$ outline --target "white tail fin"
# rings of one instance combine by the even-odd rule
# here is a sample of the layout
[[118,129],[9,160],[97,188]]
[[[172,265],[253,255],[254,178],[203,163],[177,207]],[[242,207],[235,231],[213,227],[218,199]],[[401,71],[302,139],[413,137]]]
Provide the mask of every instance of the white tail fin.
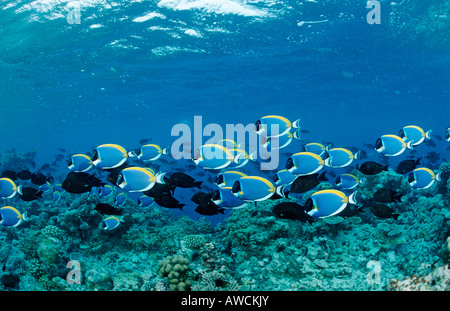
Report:
[[279,195],[284,198],[287,198],[288,197],[289,191],[285,191],[285,189],[286,185],[280,185],[282,186],[278,186],[275,188],[275,192]]
[[357,191],[353,192],[353,193],[349,195],[348,200],[349,203],[353,204],[357,204],[356,195],[358,191]]
[[239,153],[235,155],[233,159],[233,162],[237,164],[239,164],[239,162],[242,158],[242,161],[245,157],[244,153]]
[[301,140],[301,134],[300,136],[301,131],[302,130],[298,129],[297,130],[293,132],[292,136],[294,139]]
[[27,221],[28,220],[27,217],[27,211],[25,211],[22,215],[22,219],[23,221]]
[[301,120],[300,118],[292,122],[292,127],[294,128],[298,128],[299,130],[300,126],[300,122]]
[[409,141],[406,145],[407,148],[409,149],[413,149],[413,142],[415,141]]
[[128,154],[128,157],[132,158],[137,156],[135,152],[136,151],[130,151],[126,154]]
[[443,172],[439,172],[439,173],[435,175],[435,180],[440,181],[441,181],[441,173]]
[[166,147],[162,149],[162,154],[166,154],[165,155],[169,153],[169,147]]
[[363,178],[359,179],[359,184],[365,184],[367,180],[366,177],[361,177]]
[[164,172],[158,172],[155,176],[156,182],[160,184],[165,184],[164,177],[167,174]]
[[357,151],[354,155],[354,159],[360,159],[361,155],[361,151]]
[[425,133],[425,138],[430,139],[431,139],[431,135],[432,131],[431,129]]
[[249,159],[252,161],[256,161],[257,159],[257,152],[255,151],[250,154],[249,155]]
[[22,185],[19,185],[18,189],[17,187],[17,192],[21,195],[23,195],[22,190]]

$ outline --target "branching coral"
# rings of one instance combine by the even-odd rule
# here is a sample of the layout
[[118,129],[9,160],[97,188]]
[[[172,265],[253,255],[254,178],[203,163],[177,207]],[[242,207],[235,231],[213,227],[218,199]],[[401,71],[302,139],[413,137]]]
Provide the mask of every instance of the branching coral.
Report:
[[226,256],[223,255],[223,250],[218,247],[215,242],[207,242],[200,248],[198,252],[200,257],[202,261],[201,264],[205,267],[209,269],[220,269],[224,268],[227,264]]
[[198,250],[199,249],[204,245],[206,241],[204,237],[205,236],[192,234],[190,235],[188,235],[184,236],[183,241],[186,247],[190,249]]
[[241,287],[235,279],[228,274],[225,274],[216,270],[211,271],[206,271],[202,273],[199,281],[198,281],[192,286],[192,290],[197,291],[237,291],[241,289]]
[[60,240],[64,240],[66,236],[66,232],[63,230],[62,230],[56,226],[52,225],[49,225],[42,229],[42,235],[48,237],[52,237],[56,238]]

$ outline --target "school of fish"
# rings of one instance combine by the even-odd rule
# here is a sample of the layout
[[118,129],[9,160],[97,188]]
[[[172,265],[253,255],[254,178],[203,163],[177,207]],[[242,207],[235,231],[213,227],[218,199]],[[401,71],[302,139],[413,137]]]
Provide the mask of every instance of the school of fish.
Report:
[[[176,188],[189,188],[197,190],[190,200],[197,205],[196,212],[203,215],[217,215],[227,209],[236,209],[267,200],[293,199],[276,204],[273,211],[279,217],[311,222],[321,218],[344,214],[346,210],[358,208],[358,186],[365,183],[366,177],[359,178],[349,172],[343,173],[336,177],[333,189],[315,191],[303,204],[292,195],[310,191],[326,180],[325,169],[346,168],[363,158],[361,151],[354,151],[317,142],[307,142],[288,157],[285,168],[274,173],[271,180],[261,176],[245,174],[241,169],[250,163],[259,161],[256,152],[248,154],[244,147],[229,139],[223,139],[213,143],[204,144],[193,153],[192,161],[197,167],[215,173],[215,178],[212,182],[213,191],[203,190],[204,183],[184,172],[160,172],[151,167],[163,157],[170,157],[169,148],[150,143],[144,143],[137,150],[128,150],[117,144],[102,144],[93,149],[91,155],[79,153],[71,155],[67,162],[68,173],[62,183],[54,182],[53,178],[40,172],[3,170],[0,179],[0,198],[9,200],[17,195],[24,201],[41,200],[44,194],[50,193],[53,201],[58,202],[64,192],[75,194],[89,193],[102,198],[114,196],[114,204],[100,203],[94,209],[104,216],[101,228],[112,231],[123,222],[122,208],[131,192],[139,194],[135,204],[142,207],[150,207],[155,203],[162,207],[182,209],[185,204],[174,197]],[[270,115],[262,117],[255,122],[254,130],[263,140],[262,148],[283,149],[296,140],[301,141],[300,119],[290,121],[283,116]],[[417,125],[408,125],[399,130],[398,134],[385,134],[376,139],[373,149],[381,155],[388,157],[396,157],[432,139],[431,130],[425,131]],[[440,180],[441,173],[420,165],[421,159],[406,159],[398,165],[396,172],[403,175],[413,189],[427,189]],[[376,202],[371,209],[376,216],[394,218],[398,216],[387,204],[400,201],[402,196],[393,189],[382,188],[373,193]],[[27,211],[22,213],[13,206],[6,205],[0,208],[0,225],[14,227],[27,220]],[[357,165],[357,170],[366,176],[375,175],[388,170],[388,166],[374,161],[366,161]],[[450,126],[444,132],[444,140],[450,143]],[[97,170],[108,173],[106,181],[98,177]]]

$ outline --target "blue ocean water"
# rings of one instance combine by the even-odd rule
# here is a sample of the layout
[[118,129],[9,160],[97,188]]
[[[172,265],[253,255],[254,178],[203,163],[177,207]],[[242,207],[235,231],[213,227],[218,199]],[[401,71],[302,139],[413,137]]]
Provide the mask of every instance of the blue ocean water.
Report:
[[365,17],[369,11],[363,1],[338,2],[332,1],[237,2],[233,1],[174,1],[145,1],[117,2],[112,5],[102,1],[7,1],[2,3],[1,20],[1,82],[2,103],[1,108],[2,151],[14,148],[25,153],[36,148],[38,166],[53,161],[57,148],[63,148],[72,154],[86,152],[103,143],[116,143],[128,148],[137,148],[140,139],[149,138],[162,145],[171,144],[177,137],[171,137],[171,128],[178,123],[193,125],[194,116],[202,116],[204,125],[211,123],[248,125],[264,115],[275,114],[294,119],[301,118],[303,128],[309,131],[304,138],[310,141],[327,141],[337,145],[360,147],[364,143],[372,145],[381,134],[396,133],[403,125],[416,124],[443,136],[449,121],[445,112],[449,105],[450,61],[448,35],[448,17],[445,13],[446,1],[432,4],[381,2],[381,23],[369,25]]
[[3,149],[28,150],[37,146],[40,160],[45,161],[57,146],[73,151],[88,149],[105,141],[113,141],[133,148],[140,138],[150,137],[163,144],[170,142],[170,130],[175,123],[193,120],[193,115],[202,115],[205,123],[250,123],[267,114],[278,114],[293,118],[301,117],[304,128],[312,132],[308,138],[329,140],[339,144],[359,145],[363,142],[373,143],[381,133],[395,132],[406,123],[418,124],[424,128],[431,128],[442,135],[449,121],[443,112],[448,105],[449,66],[448,23],[444,1],[426,5],[418,3],[381,3],[381,24],[369,25],[365,19],[369,11],[362,1],[339,2],[329,1],[244,2],[224,1],[137,1],[109,4],[102,1],[70,2],[80,7],[80,23],[70,25],[66,19],[72,8],[64,1],[3,1],[2,6],[1,30],[2,114]]
[[[308,0],[304,1],[241,0],[201,0],[121,1],[85,0],[75,1],[45,0],[40,1],[2,0],[0,7],[0,108],[1,154],[13,148],[18,152],[36,151],[36,167],[52,163],[62,147],[69,154],[90,152],[102,143],[118,143],[127,149],[139,148],[141,138],[163,145],[170,145],[177,137],[171,136],[171,129],[181,122],[193,126],[194,116],[201,116],[204,124],[251,124],[264,115],[282,115],[292,120],[301,119],[303,141],[291,143],[278,167],[283,169],[287,155],[298,151],[305,141],[330,142],[334,145],[365,149],[372,160],[380,160],[379,154],[366,146],[384,134],[396,134],[405,125],[417,125],[443,138],[450,123],[448,112],[450,107],[450,4],[447,0],[427,2],[419,1],[380,1],[380,24],[368,24],[367,17],[372,8],[367,8],[365,1]],[[424,161],[435,169],[450,159],[448,142],[436,139],[434,145],[419,146],[414,156],[426,158],[432,151],[439,155],[439,161]],[[177,212],[198,219],[202,217],[188,208]],[[388,161],[392,166],[407,158],[406,154]],[[214,225],[224,219],[220,216],[207,217]],[[62,177],[68,171],[62,166],[57,168]]]

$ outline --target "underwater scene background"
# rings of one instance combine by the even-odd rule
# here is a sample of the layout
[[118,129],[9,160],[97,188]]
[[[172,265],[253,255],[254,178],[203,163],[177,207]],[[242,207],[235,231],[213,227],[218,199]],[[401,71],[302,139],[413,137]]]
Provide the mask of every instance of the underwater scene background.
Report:
[[[85,0],[75,1],[47,0],[37,1],[0,1],[0,172],[17,186],[12,198],[0,197],[2,210],[0,234],[0,290],[114,291],[213,290],[285,291],[324,290],[448,290],[450,277],[448,266],[450,255],[450,144],[449,140],[450,76],[450,1],[442,1],[346,1],[196,0],[124,1]],[[182,206],[153,202],[148,207],[138,202],[142,192],[125,192],[110,177],[111,172],[95,166],[79,177],[90,189],[77,193],[58,188],[69,178],[68,160],[75,154],[93,155],[93,149],[103,144],[117,144],[130,151],[149,143],[169,148],[179,136],[171,130],[181,123],[194,130],[196,115],[205,125],[252,124],[268,115],[282,116],[293,122],[300,118],[299,136],[279,151],[279,165],[272,170],[260,170],[261,159],[252,159],[239,170],[249,176],[261,177],[273,182],[277,172],[285,168],[288,159],[312,142],[360,153],[350,164],[340,167],[324,166],[309,181],[313,188],[301,191],[286,183],[281,196],[245,204],[239,208],[218,208],[209,201],[203,210],[191,198],[196,194],[217,192],[216,177],[228,169],[206,169],[189,159],[175,160],[169,152],[148,163],[129,157],[126,165],[148,167],[169,177],[176,172],[190,175],[200,186],[172,188],[171,195]],[[304,208],[316,192],[328,189],[342,190],[347,200],[356,189],[356,203],[329,217],[307,219]],[[388,156],[376,150],[378,138],[386,134],[397,135],[407,125],[415,125],[432,134],[416,146],[404,147],[398,156]],[[433,181],[429,187],[417,187],[409,180],[412,170],[421,167],[431,170]],[[335,179],[342,174],[350,174],[363,181],[350,190],[339,189]],[[111,231],[104,227],[109,208],[121,219]],[[102,195],[98,188],[108,185],[115,193]],[[126,193],[125,200],[119,207],[115,200],[118,193]],[[380,167],[363,170],[363,164],[376,162]],[[42,183],[22,174],[28,173],[45,179]],[[379,189],[392,191],[380,198]],[[283,210],[282,202],[296,203]],[[399,163],[408,167],[399,171]]]

